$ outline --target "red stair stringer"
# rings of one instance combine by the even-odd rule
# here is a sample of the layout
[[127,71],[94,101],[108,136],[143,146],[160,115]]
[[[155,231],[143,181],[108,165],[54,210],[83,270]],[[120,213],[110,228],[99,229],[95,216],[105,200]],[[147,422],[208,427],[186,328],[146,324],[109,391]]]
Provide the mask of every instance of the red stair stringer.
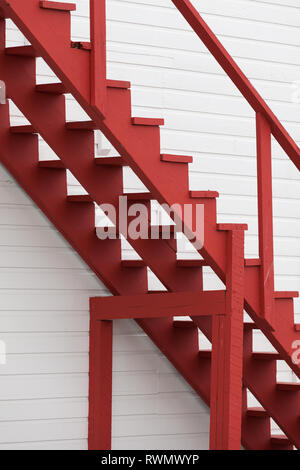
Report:
[[[178,171],[170,171],[169,167],[160,161],[160,140],[158,127],[150,126],[134,126],[131,119],[128,97],[122,94],[124,90],[107,89],[107,114],[104,120],[99,118],[99,114],[90,106],[88,93],[89,87],[89,50],[70,49],[69,25],[68,12],[48,11],[40,9],[38,0],[29,0],[25,3],[21,0],[10,0],[9,4],[0,0],[0,5],[6,15],[10,16],[38,52],[50,66],[68,89],[76,98],[87,113],[150,190],[154,198],[171,206],[175,203],[186,204],[191,204],[191,200],[185,186],[181,187],[178,183]],[[275,318],[270,328],[260,317],[258,281],[253,285],[253,269],[247,269],[246,277],[245,308],[261,328],[273,345],[281,354],[298,376],[300,376],[300,369],[298,365],[293,363],[291,357],[293,352],[292,345],[295,340],[300,340],[300,333],[295,331],[294,326],[291,322],[286,322],[283,331],[281,319]],[[206,223],[205,244],[201,254],[223,282],[226,263],[226,251],[224,247],[224,236],[216,230],[215,224],[210,225]],[[295,160],[299,155],[299,150],[295,144],[294,148]],[[53,30],[57,36],[53,38]],[[56,28],[52,28],[55,21]],[[59,41],[60,47],[56,47]]]
[[[38,135],[15,135],[10,132],[8,105],[1,105],[0,110],[0,154],[1,162],[65,238],[95,273],[111,290],[116,295],[127,295],[131,293],[147,293],[147,276],[146,267],[140,267],[133,269],[121,267],[121,249],[120,240],[111,240],[101,241],[96,236],[94,228],[94,220],[95,216],[93,203],[67,203],[66,171],[58,165],[55,169],[38,166]],[[156,319],[154,320],[141,320],[137,322],[148,335],[205,402],[209,405],[210,385],[210,357],[202,358],[198,353],[198,334],[197,329],[183,329],[174,328],[172,319]],[[248,448],[248,440],[252,437],[248,433],[249,426],[243,426],[243,445]],[[103,182],[113,176],[108,173],[103,174]],[[119,171],[117,184],[122,185],[122,175]],[[119,190],[114,176],[115,183],[111,190]],[[115,171],[115,167],[109,171]]]

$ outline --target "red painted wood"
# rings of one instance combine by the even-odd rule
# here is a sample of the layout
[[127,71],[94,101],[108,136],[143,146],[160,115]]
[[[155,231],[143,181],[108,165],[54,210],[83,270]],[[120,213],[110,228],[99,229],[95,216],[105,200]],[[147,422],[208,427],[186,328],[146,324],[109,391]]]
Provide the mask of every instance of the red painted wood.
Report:
[[101,114],[105,116],[107,86],[106,79],[106,0],[90,0],[90,27],[91,43],[92,47],[91,52],[91,70],[90,74],[91,80],[91,105],[96,111],[100,110]]
[[113,322],[109,321],[99,321],[95,319],[93,308],[91,305],[90,334],[90,349],[89,362],[90,366],[89,373],[89,422],[88,445],[89,450],[111,450],[111,432],[112,410],[112,353],[113,331]]
[[178,155],[162,154],[161,157],[161,161],[167,162],[178,163],[193,163],[193,157],[190,156]]
[[5,54],[7,55],[11,55],[33,57],[38,57],[38,55],[35,50],[32,46],[17,46],[15,47],[9,47],[5,49]]
[[42,84],[36,85],[36,91],[43,93],[45,93],[62,94],[67,93],[67,91],[65,87],[62,83],[50,83],[48,84]]
[[143,118],[141,118],[143,117],[133,117],[132,120],[132,124],[138,126],[163,126],[164,124],[164,119]]
[[63,11],[75,11],[76,9],[76,4],[66,3],[60,2],[40,0],[40,7],[44,9],[49,9]]
[[[139,132],[135,134],[131,128],[121,125],[130,121],[129,106],[130,100],[126,90],[115,90],[112,87],[110,97],[110,116],[103,127],[99,125],[113,141],[116,148],[132,166],[135,170],[139,170],[144,182],[148,182],[153,198],[157,198],[161,201],[166,200],[171,203],[177,200],[184,202],[190,201],[185,196],[188,188],[181,171],[161,171],[158,145],[159,141],[159,134],[151,128],[145,129],[139,128]],[[51,18],[58,18],[55,24],[62,48],[53,47],[53,42],[41,28],[42,22],[37,10],[32,7],[39,2],[28,1],[24,10],[24,1],[12,0],[5,6],[6,12],[13,12],[14,19],[28,38],[34,42],[35,46],[48,62],[58,71],[58,75],[68,90],[72,90],[81,104],[90,112],[87,105],[90,96],[85,93],[89,91],[87,67],[81,67],[88,64],[89,52],[76,50],[79,55],[75,56],[72,49],[66,47],[69,42],[69,15],[62,12],[64,19],[58,19],[59,12],[51,12]],[[64,141],[60,117],[64,114],[60,112],[56,131],[55,129],[58,106],[52,101],[37,100],[32,92],[35,84],[25,82],[21,93],[13,92],[23,104],[24,113],[29,110],[35,129],[42,129],[47,141],[50,133],[53,146],[60,146],[65,162],[73,165],[79,161],[77,168],[80,172],[80,178],[96,202],[100,196],[100,191],[89,190],[92,185],[94,168],[88,157],[88,163],[84,169],[80,167],[84,160],[80,158],[80,151],[74,156],[75,146],[70,146],[70,159],[66,155],[67,145]],[[288,360],[293,340],[298,338],[292,319],[292,301],[288,299],[277,299],[277,310],[273,324],[274,332],[270,331],[264,323],[259,323],[273,344],[281,353],[283,358]],[[175,279],[170,273],[180,276],[177,269],[170,269],[174,260],[162,246],[152,244],[137,243],[138,253],[142,253],[150,267],[154,266],[156,272],[166,285],[176,289],[183,285],[185,279]],[[208,211],[206,237],[207,242],[203,254],[220,277],[224,280],[226,253],[223,234],[215,231],[215,215],[211,204]],[[249,386],[259,390],[259,399],[263,396],[264,405],[276,418],[280,415],[282,429],[286,427],[290,436],[297,442],[297,433],[293,425],[291,413],[287,413],[285,422],[281,419],[280,410],[280,398],[266,399],[269,395],[251,375],[249,366],[245,371]],[[259,314],[257,272],[256,265],[246,271],[246,309],[258,323],[257,313]],[[193,377],[197,369],[179,360],[176,353],[176,348],[172,350],[171,343],[168,345],[174,354],[168,353],[188,380],[199,388],[199,383]],[[23,62],[15,63],[11,62],[1,66],[1,73],[7,74],[9,81],[13,81],[14,68],[19,71],[23,67],[25,77],[31,75],[26,72],[31,69]],[[158,330],[153,329],[150,323],[144,322],[144,330],[163,346],[165,340]],[[114,270],[106,281],[115,287],[119,280]],[[49,124],[44,128],[45,121],[41,113],[46,106],[49,111]],[[70,141],[76,139],[77,147],[81,139],[77,134],[71,133]],[[209,326],[201,319],[197,320],[204,330],[208,332]],[[274,131],[274,121],[270,128],[277,139],[281,129]],[[283,136],[282,141],[287,148],[291,143]],[[207,399],[206,389],[207,381],[203,379],[205,386],[201,389]],[[269,360],[260,362],[261,366],[265,366],[273,362]],[[158,266],[157,259],[165,261],[162,266]],[[188,280],[197,285],[193,275]],[[295,372],[299,373],[298,367],[293,365]],[[38,101],[40,101],[40,115],[38,111]],[[90,115],[91,119],[97,118],[97,115]],[[144,155],[144,160],[140,160],[140,155]],[[56,138],[59,130],[60,139]],[[94,188],[100,187],[95,183]],[[27,103],[31,103],[30,110]],[[84,150],[83,143],[80,150]],[[51,214],[51,207],[47,209]],[[191,350],[191,364],[193,359]],[[148,262],[152,257],[154,261]],[[22,175],[19,180],[23,181]],[[56,221],[55,215],[52,220]],[[256,364],[259,362],[253,359]]]
[[261,261],[260,274],[261,315],[271,324],[274,310],[274,261],[273,238],[273,215],[272,192],[272,165],[271,142],[271,129],[269,124],[263,115],[258,113],[256,117],[257,137],[257,176],[258,198],[259,243],[259,256]]
[[241,450],[242,418],[242,387],[243,365],[243,318],[244,296],[244,232],[240,231],[228,231],[227,267],[226,278],[226,315],[213,317],[212,356],[211,396],[210,401],[211,413],[210,450]]
[[192,199],[203,198],[213,199],[219,197],[219,193],[215,191],[190,191],[190,196]]
[[107,87],[110,88],[128,89],[132,88],[131,87],[131,83],[128,81],[112,80],[108,79],[106,82]]
[[128,296],[102,297],[91,298],[91,304],[96,320],[111,319],[109,320],[132,318],[158,318],[180,316],[184,316],[188,315],[192,317],[202,315],[206,316],[211,315],[221,315],[225,313],[225,291],[206,291],[197,293],[188,292],[152,294]]

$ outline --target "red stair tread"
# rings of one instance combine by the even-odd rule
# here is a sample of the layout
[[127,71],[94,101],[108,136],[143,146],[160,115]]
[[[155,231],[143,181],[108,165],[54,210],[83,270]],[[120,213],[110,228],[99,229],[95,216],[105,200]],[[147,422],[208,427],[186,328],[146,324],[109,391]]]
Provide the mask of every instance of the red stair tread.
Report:
[[80,203],[93,202],[92,198],[88,194],[84,194],[82,195],[71,195],[67,196],[67,198],[68,202],[77,203],[77,202]]
[[165,162],[180,163],[193,163],[193,158],[192,156],[174,155],[166,154],[162,154],[161,157],[161,161]]
[[278,291],[274,293],[275,298],[279,299],[290,298],[298,298],[299,296],[299,292],[295,291]]
[[184,260],[177,260],[176,263],[178,267],[187,268],[200,268],[204,266],[207,266],[207,264],[204,260],[200,259],[190,260],[182,259]]
[[280,360],[281,358],[281,356],[276,352],[253,352],[252,355],[253,358],[257,360]]
[[100,158],[95,158],[95,164],[97,165],[118,166],[127,166],[126,162],[125,161],[122,157],[98,157]]
[[61,160],[50,160],[46,161],[39,161],[39,167],[43,168],[56,169],[65,169],[65,166]]
[[269,416],[268,412],[263,408],[261,407],[252,407],[247,409],[247,415],[251,417],[264,418]]
[[210,199],[214,199],[219,197],[219,193],[215,191],[190,191],[190,193],[189,193],[191,198],[201,198],[206,199],[204,198]]
[[40,84],[36,85],[36,91],[39,92],[43,93],[60,94],[64,94],[67,92],[65,87],[64,84],[60,83],[51,83],[47,84]]
[[222,224],[217,224],[217,230],[222,231],[226,231],[243,230],[248,230],[248,225],[246,224],[240,224],[220,223]]
[[40,8],[47,9],[57,10],[64,11],[75,11],[76,9],[76,4],[67,3],[41,0],[40,3]]
[[5,49],[5,54],[10,55],[22,56],[31,57],[38,57],[38,56],[33,46],[29,45],[27,46],[23,46],[9,47]]
[[300,332],[300,324],[295,324],[294,329],[295,327],[295,331]]
[[189,328],[193,329],[197,329],[197,327],[193,321],[189,320],[174,320],[173,322],[173,326],[176,328],[185,328],[185,329]]
[[37,133],[33,126],[31,125],[23,125],[21,126],[14,126],[10,127],[10,132],[14,134],[32,134]]
[[122,267],[131,268],[136,268],[145,267],[145,264],[143,260],[122,260],[121,263]]
[[132,118],[132,123],[133,125],[148,126],[163,126],[164,124],[164,119],[145,118],[135,117]]
[[70,130],[88,130],[92,131],[97,129],[98,128],[96,124],[92,121],[76,121],[74,122],[67,122],[66,124],[66,128]]
[[271,438],[271,443],[278,446],[285,446],[291,443],[290,442],[290,441],[286,436],[282,435],[272,435]]
[[128,200],[132,201],[148,201],[153,199],[150,192],[145,192],[147,193],[140,192],[142,193],[124,193],[123,196],[126,196]]
[[129,81],[111,80],[107,80],[107,87],[110,88],[128,89],[131,88],[131,82]]
[[244,329],[251,330],[255,330],[259,329],[254,322],[245,322],[244,325]]
[[283,391],[296,391],[294,392],[300,391],[300,382],[281,382],[277,383],[277,389]]
[[210,350],[200,350],[199,353],[198,353],[201,358],[209,358],[210,360],[212,352],[211,350]]

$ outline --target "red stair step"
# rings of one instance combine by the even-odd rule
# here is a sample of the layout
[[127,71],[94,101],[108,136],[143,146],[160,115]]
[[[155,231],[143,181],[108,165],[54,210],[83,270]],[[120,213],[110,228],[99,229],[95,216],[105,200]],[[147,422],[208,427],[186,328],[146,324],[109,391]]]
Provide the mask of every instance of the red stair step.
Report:
[[5,49],[5,54],[8,55],[20,56],[31,57],[36,57],[40,56],[38,55],[33,47],[34,46],[29,45],[27,46],[23,46],[9,47]]
[[262,418],[269,417],[269,415],[267,411],[264,408],[260,407],[252,407],[247,409],[247,415],[251,417]]
[[67,198],[68,202],[75,203],[84,203],[89,202],[87,203],[93,202],[92,198],[88,194],[85,194],[81,195],[71,195],[67,196]]
[[272,435],[271,438],[271,443],[276,446],[280,447],[281,446],[286,446],[290,444],[291,444],[290,441],[286,436],[282,435]]
[[281,383],[277,383],[277,389],[281,391],[289,391],[295,392],[300,391],[300,382],[280,382]]
[[75,122],[67,122],[66,124],[66,128],[70,130],[88,130],[92,131],[97,129],[98,128],[96,124],[92,121],[77,121]]
[[300,324],[295,324],[294,329],[295,327],[295,331],[300,332]]
[[40,84],[36,85],[36,91],[42,93],[47,93],[59,95],[67,93],[65,86],[61,83],[51,83],[47,84]]
[[299,296],[299,292],[293,291],[278,291],[274,293],[274,297],[277,299],[282,299],[287,298],[285,299],[294,298],[298,298]]
[[261,266],[261,260],[259,259],[245,259],[245,266]]
[[173,322],[173,326],[176,328],[180,328],[189,329],[189,328],[193,329],[197,329],[197,327],[193,321],[189,320],[174,320]]
[[226,223],[228,224],[222,223],[221,224],[217,224],[217,230],[222,231],[226,231],[243,230],[248,230],[248,225],[246,224],[234,224]]
[[272,360],[280,360],[281,358],[281,356],[276,352],[253,352],[252,355],[253,358],[257,360],[267,361]]
[[123,196],[125,196],[131,201],[148,201],[153,199],[150,192],[145,192],[147,193],[140,192],[142,193],[124,193]]
[[132,123],[133,125],[146,126],[163,126],[164,124],[164,119],[145,118],[135,117],[132,118]]
[[46,1],[42,0],[40,2],[40,8],[44,9],[48,9],[64,11],[75,11],[76,9],[76,4],[66,3],[50,1]]
[[176,155],[162,154],[161,157],[161,161],[165,162],[180,163],[193,163],[193,157],[191,156]]
[[215,191],[190,191],[190,193],[189,193],[191,198],[201,198],[214,199],[219,197],[219,193]]
[[206,261],[201,259],[192,260],[188,260],[184,259],[185,260],[177,260],[176,263],[178,267],[187,268],[200,268],[204,266],[208,266],[207,265]]
[[131,82],[129,81],[111,80],[107,80],[107,82],[106,83],[108,88],[128,89],[132,88],[131,87]]
[[143,260],[122,260],[121,263],[122,267],[131,268],[136,268],[145,267],[145,264]]
[[39,161],[39,167],[43,168],[56,169],[65,169],[65,166],[61,160],[51,160],[47,161]]
[[14,126],[10,127],[10,132],[14,134],[32,134],[37,133],[33,126],[31,125],[23,125],[21,126]]
[[122,157],[101,157],[95,159],[95,164],[97,165],[118,166],[127,166],[126,162],[125,161]]
[[212,351],[210,350],[200,350],[199,353],[198,353],[201,358],[211,358]]
[[254,322],[245,322],[244,325],[244,329],[249,330],[257,330],[259,329]]

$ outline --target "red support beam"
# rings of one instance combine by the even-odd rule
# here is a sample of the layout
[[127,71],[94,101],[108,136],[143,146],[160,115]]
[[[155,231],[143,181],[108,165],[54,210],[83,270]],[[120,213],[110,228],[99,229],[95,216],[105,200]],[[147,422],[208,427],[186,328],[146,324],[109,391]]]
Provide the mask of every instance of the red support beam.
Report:
[[90,332],[90,351],[89,392],[89,417],[88,446],[89,450],[111,450],[111,432],[112,410],[112,353],[113,325],[113,321],[96,321],[92,306],[91,309]]
[[91,49],[91,104],[96,110],[96,108],[100,109],[103,116],[105,115],[106,99],[106,90],[107,92],[106,83],[106,0],[90,0],[90,23]]
[[257,162],[258,212],[259,234],[259,255],[261,263],[260,272],[260,286],[261,314],[270,324],[272,321],[272,316],[274,309],[274,261],[273,238],[273,214],[272,191],[272,161],[271,138],[271,129],[269,123],[262,114],[257,113],[256,117],[257,139]]
[[244,230],[228,231],[226,283],[226,315],[213,317],[212,359],[211,378],[210,407],[211,413],[210,450],[241,450],[242,409],[242,377],[243,355],[243,316],[244,294]]
[[143,318],[161,318],[173,316],[189,316],[194,317],[198,316],[219,315],[224,315],[226,310],[226,302],[225,291],[202,291],[198,292],[188,292],[149,294],[130,296],[99,297],[90,299],[91,308],[96,319],[101,320],[109,319],[110,320],[132,318],[136,319]]

